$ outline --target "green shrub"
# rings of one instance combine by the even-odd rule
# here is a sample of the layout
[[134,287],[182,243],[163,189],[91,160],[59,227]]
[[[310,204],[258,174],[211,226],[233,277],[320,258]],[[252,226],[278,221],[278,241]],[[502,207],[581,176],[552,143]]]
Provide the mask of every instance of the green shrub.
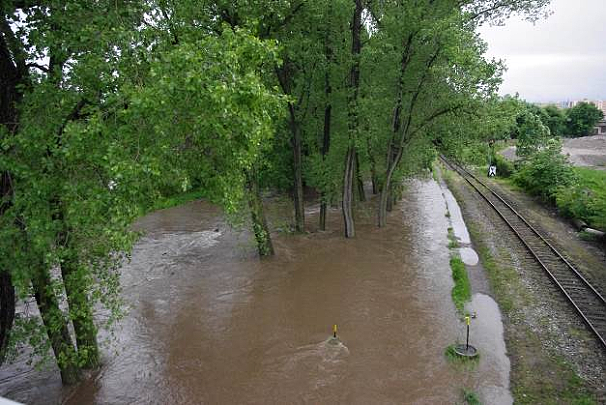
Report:
[[497,169],[497,175],[501,177],[510,177],[515,172],[515,168],[513,163],[502,156],[496,153],[495,158],[495,162]]
[[561,141],[553,139],[548,142],[546,147],[533,154],[522,162],[518,170],[513,176],[514,182],[531,194],[539,196],[545,200],[551,202],[555,202],[557,192],[563,187],[569,187],[575,183],[575,175],[572,167],[565,156],[561,155]]
[[588,190],[582,187],[578,184],[566,187],[560,187],[556,194],[556,205],[563,216],[570,218],[580,219],[587,222],[592,214],[589,208],[590,195]]
[[592,227],[599,229],[606,229],[606,172],[582,168],[574,168],[577,180],[574,184],[564,187],[560,187],[556,194],[556,204],[562,215],[572,218],[580,219],[588,223]]

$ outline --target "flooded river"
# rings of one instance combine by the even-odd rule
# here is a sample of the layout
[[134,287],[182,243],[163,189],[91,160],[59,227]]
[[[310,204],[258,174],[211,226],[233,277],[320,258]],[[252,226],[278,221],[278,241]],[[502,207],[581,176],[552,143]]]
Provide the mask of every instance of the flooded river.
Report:
[[[329,212],[328,231],[297,235],[275,233],[276,257],[259,261],[248,233],[231,230],[215,207],[201,201],[157,212],[141,219],[136,226],[147,233],[134,249],[131,262],[123,267],[123,294],[130,311],[116,332],[116,343],[105,349],[102,370],[75,388],[61,389],[57,371],[27,372],[24,377],[10,377],[20,365],[4,367],[0,375],[0,395],[32,404],[55,403],[80,404],[238,404],[242,403],[451,404],[460,401],[462,388],[476,391],[487,404],[511,403],[508,394],[509,361],[505,358],[500,315],[488,296],[478,294],[470,304],[478,314],[477,330],[473,337],[485,353],[475,367],[462,369],[445,358],[445,347],[464,338],[464,326],[454,308],[450,294],[453,285],[449,263],[446,205],[440,186],[433,181],[413,181],[405,199],[392,211],[386,228],[376,229],[373,210],[358,212],[356,239],[344,240],[339,210]],[[332,325],[337,324],[340,344],[331,344]],[[307,217],[309,227],[318,220],[313,206]]]

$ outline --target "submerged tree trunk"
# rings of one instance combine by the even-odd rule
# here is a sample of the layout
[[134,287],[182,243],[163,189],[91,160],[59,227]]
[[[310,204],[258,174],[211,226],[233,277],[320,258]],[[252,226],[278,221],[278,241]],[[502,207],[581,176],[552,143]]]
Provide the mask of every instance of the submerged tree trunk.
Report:
[[355,168],[355,148],[351,145],[347,151],[346,156],[344,177],[343,184],[342,207],[345,226],[345,237],[350,238],[355,236],[355,229],[353,215],[353,184]]
[[67,323],[59,307],[57,298],[52,289],[50,276],[47,269],[42,268],[32,281],[36,301],[60,371],[63,384],[74,384],[79,380],[80,372],[76,362],[76,352],[69,333]]
[[353,182],[355,173],[355,140],[358,130],[358,96],[360,80],[360,61],[361,47],[362,13],[363,9],[362,0],[354,0],[355,6],[351,25],[352,37],[352,47],[351,51],[352,61],[349,80],[350,92],[348,96],[348,128],[349,144],[347,149],[342,191],[343,190],[342,205],[345,229],[345,236],[349,238],[355,236],[355,227],[353,215]]
[[293,166],[294,184],[293,197],[295,209],[295,228],[297,232],[303,232],[305,229],[305,218],[303,194],[302,167],[301,135],[299,125],[296,119],[295,111],[293,105],[289,103],[289,109],[290,119],[289,123],[291,131],[291,142],[293,149]]
[[86,273],[80,268],[76,258],[66,258],[61,265],[61,272],[76,338],[77,348],[82,367],[91,369],[99,366],[99,352],[97,340],[97,328],[94,323],[92,310],[87,291],[88,283],[86,279]]
[[[330,103],[331,102],[327,102],[324,113],[324,121],[323,140],[323,144],[321,152],[323,160],[325,160],[330,146],[331,115],[332,111],[332,107]],[[327,197],[326,193],[322,192],[321,195],[320,216],[319,219],[319,229],[323,231],[326,229],[327,201],[326,202]],[[329,97],[331,92],[331,88],[327,78],[327,86],[325,92],[326,96]]]
[[[327,155],[330,147],[331,124],[332,116],[332,106],[331,101],[332,89],[330,81],[330,76],[328,67],[325,73],[325,94],[326,102],[324,110],[323,141],[321,151],[323,161],[325,161]],[[322,231],[326,230],[327,202],[327,196],[325,192],[322,192],[320,196],[321,200],[319,219],[319,229]],[[328,42],[329,39],[328,34],[325,39],[326,44],[325,49],[326,58],[329,63],[332,59],[332,50]]]
[[247,174],[247,181],[248,201],[251,212],[251,216],[253,231],[257,244],[258,252],[261,257],[265,257],[274,255],[274,250],[270,234],[265,215],[256,171],[252,168]]
[[[13,136],[18,130],[19,115],[18,106],[22,99],[24,87],[29,82],[29,76],[26,64],[24,51],[14,46],[19,43],[15,39],[9,24],[3,15],[0,15],[0,90],[0,126],[4,127],[6,136]],[[8,343],[15,315],[15,290],[9,268],[0,269],[0,364],[2,364],[6,354],[6,347]],[[4,214],[11,205],[13,190],[11,174],[7,169],[0,173],[0,216]]]
[[2,364],[6,356],[6,351],[15,314],[15,291],[10,274],[6,271],[0,272],[0,365]]

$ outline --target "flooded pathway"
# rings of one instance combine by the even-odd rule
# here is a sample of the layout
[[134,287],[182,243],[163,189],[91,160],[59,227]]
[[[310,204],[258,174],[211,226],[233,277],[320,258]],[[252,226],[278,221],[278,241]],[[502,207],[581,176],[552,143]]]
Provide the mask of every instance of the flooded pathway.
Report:
[[[405,199],[392,212],[386,228],[378,229],[374,224],[374,210],[358,214],[356,239],[346,241],[341,235],[341,214],[336,210],[329,212],[328,231],[299,235],[279,234],[275,236],[276,257],[260,261],[247,233],[233,231],[223,222],[219,210],[201,201],[147,215],[136,225],[147,234],[136,246],[130,263],[123,268],[123,292],[130,311],[116,333],[117,341],[112,350],[105,350],[103,370],[71,391],[58,389],[56,372],[30,374],[29,382],[16,392],[15,384],[0,384],[0,395],[30,403],[107,404],[283,403],[404,404],[452,404],[460,401],[462,388],[475,389],[486,403],[503,403],[500,389],[509,386],[501,370],[510,366],[500,356],[485,355],[477,369],[463,372],[444,357],[444,349],[461,337],[463,327],[450,298],[452,285],[447,236],[448,220],[441,188],[433,181],[413,181]],[[471,304],[487,322],[480,350],[493,351],[492,338],[502,341],[502,327],[497,313],[488,316],[483,296],[476,296]],[[337,324],[341,345],[329,344],[333,324]],[[40,391],[36,378],[50,390]],[[312,213],[307,219],[310,225],[318,219]],[[483,367],[484,362],[499,363]],[[10,372],[4,369],[0,378]]]

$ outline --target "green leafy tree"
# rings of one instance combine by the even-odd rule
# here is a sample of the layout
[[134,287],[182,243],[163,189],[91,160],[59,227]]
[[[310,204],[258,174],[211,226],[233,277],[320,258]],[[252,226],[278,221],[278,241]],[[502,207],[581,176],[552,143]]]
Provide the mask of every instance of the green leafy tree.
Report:
[[544,125],[540,118],[528,110],[524,110],[516,119],[515,137],[517,141],[517,147],[516,154],[522,158],[527,158],[531,156],[547,144],[546,143],[550,138],[549,128]]
[[[28,62],[45,50],[50,56],[48,63],[31,69],[16,91],[23,91],[18,102],[18,125],[3,125],[3,154],[0,160],[0,170],[10,174],[10,204],[6,204],[1,219],[1,265],[10,275],[19,297],[35,296],[42,318],[19,318],[14,340],[34,344],[36,354],[46,355],[51,347],[65,383],[77,381],[80,367],[94,368],[98,363],[97,328],[93,310],[98,302],[108,310],[110,323],[121,315],[118,268],[137,237],[127,228],[162,187],[187,189],[195,179],[209,199],[223,205],[230,212],[241,206],[247,181],[265,143],[274,133],[274,119],[284,99],[263,83],[262,76],[276,64],[276,43],[260,40],[245,30],[226,29],[211,34],[188,26],[189,20],[176,21],[167,10],[143,3],[134,8],[113,2],[71,2],[45,4],[27,3],[25,22],[3,33],[2,40],[10,55],[1,55],[3,64]],[[14,7],[2,14],[5,22],[23,18]],[[65,289],[68,306],[66,313],[58,306]],[[72,342],[68,329],[70,323],[74,326],[76,342]],[[261,253],[269,253],[272,247],[266,242]],[[254,233],[267,241],[267,233]],[[55,268],[61,272],[58,278],[53,275]]]
[[549,128],[552,136],[564,136],[566,132],[566,117],[563,111],[557,107],[552,105],[550,105],[543,108],[546,115],[547,115],[546,120],[542,122]]
[[593,105],[593,104],[585,102],[581,102],[568,110],[566,114],[566,125],[567,135],[574,137],[578,137],[590,135],[595,126],[604,116],[603,112]]

